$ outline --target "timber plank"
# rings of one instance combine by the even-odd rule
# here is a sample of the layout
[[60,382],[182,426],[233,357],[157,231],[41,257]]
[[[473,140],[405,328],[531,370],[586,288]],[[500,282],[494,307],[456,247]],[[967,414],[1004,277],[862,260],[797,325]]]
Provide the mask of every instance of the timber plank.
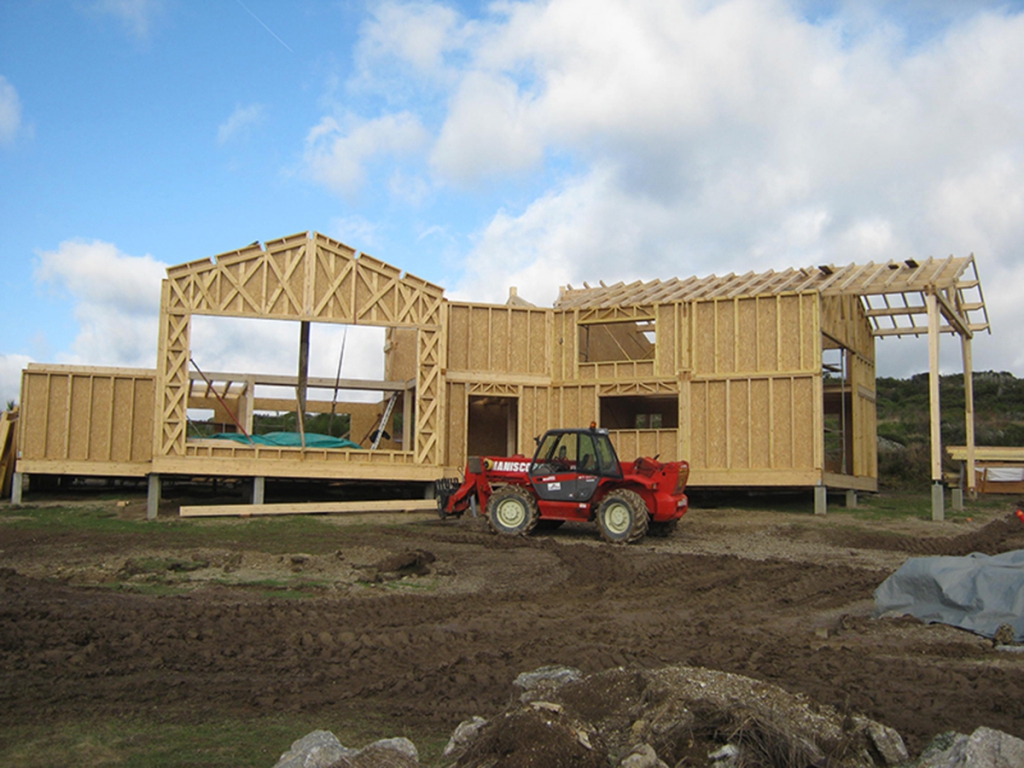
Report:
[[300,503],[288,504],[241,504],[194,506],[181,506],[179,513],[181,517],[240,516],[255,516],[303,514],[360,514],[378,512],[402,512],[406,513],[437,510],[437,501],[429,499],[399,500],[392,500]]

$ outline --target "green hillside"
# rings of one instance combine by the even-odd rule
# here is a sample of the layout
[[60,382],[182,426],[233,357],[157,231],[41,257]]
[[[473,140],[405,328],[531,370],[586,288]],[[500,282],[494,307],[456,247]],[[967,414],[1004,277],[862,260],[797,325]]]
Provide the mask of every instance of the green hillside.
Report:
[[[876,380],[878,436],[892,443],[880,445],[879,456],[880,479],[885,485],[930,477],[929,460],[930,443],[928,373],[921,373],[906,379],[881,377]],[[999,446],[1024,446],[1024,381],[1007,372],[984,371],[974,373],[975,437],[976,445]],[[962,445],[966,443],[965,431],[963,374],[940,376],[941,429],[943,445]]]

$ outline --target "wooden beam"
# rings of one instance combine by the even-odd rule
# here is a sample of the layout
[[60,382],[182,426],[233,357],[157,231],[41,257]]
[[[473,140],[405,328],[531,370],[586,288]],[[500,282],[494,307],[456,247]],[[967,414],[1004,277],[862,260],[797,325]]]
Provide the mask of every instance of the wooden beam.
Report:
[[310,321],[301,321],[300,326],[300,340],[298,362],[297,401],[298,401],[297,422],[302,447],[306,448],[305,427],[305,411],[307,402],[310,331]]
[[963,367],[965,406],[965,428],[967,447],[966,466],[968,491],[971,498],[975,498],[977,494],[975,471],[975,431],[973,389],[973,368],[971,338],[967,336],[961,336]]
[[[342,379],[337,383],[338,389],[385,391],[404,391],[415,387],[415,380],[403,381],[355,379]],[[297,378],[293,376],[264,374],[245,374],[245,379],[255,385],[267,385],[272,386],[295,387],[297,383]],[[319,377],[308,377],[306,387],[316,389],[334,389],[336,385],[336,379]],[[236,373],[212,372],[205,372],[207,377],[212,381],[234,381],[239,379],[240,374]],[[195,379],[202,378],[199,374],[193,371],[189,377]]]
[[940,292],[935,293],[941,311],[943,315],[949,322],[952,327],[963,337],[968,337],[972,336],[968,321],[963,317],[960,314],[950,301]]
[[925,296],[926,305],[928,309],[929,371],[930,429],[931,451],[931,472],[933,488],[933,520],[942,520],[944,516],[941,500],[937,499],[935,491],[936,486],[941,487],[942,479],[941,415],[940,402],[939,355],[939,321],[940,317],[938,300],[935,293],[928,292]]
[[430,499],[400,500],[350,501],[284,504],[241,504],[194,506],[182,506],[179,511],[180,517],[244,516],[256,516],[303,514],[360,514],[384,512],[398,512],[402,513],[432,511],[437,510],[437,501]]

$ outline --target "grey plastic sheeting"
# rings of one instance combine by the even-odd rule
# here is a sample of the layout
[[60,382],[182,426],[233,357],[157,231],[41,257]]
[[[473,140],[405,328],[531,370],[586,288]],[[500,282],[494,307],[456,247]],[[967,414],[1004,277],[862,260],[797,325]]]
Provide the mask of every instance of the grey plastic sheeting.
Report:
[[884,614],[911,615],[930,623],[943,623],[962,628],[992,638],[1001,624],[1008,624],[1014,629],[1016,642],[1024,641],[1024,549],[992,556],[976,553],[963,557],[926,557],[910,559],[878,587],[874,593],[876,617]]

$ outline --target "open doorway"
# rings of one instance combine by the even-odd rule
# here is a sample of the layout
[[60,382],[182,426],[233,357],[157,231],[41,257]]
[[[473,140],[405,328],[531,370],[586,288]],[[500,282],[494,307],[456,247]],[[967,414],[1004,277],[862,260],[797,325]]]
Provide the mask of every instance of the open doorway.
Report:
[[822,356],[824,447],[825,471],[838,474],[854,475],[853,456],[854,436],[852,390],[848,350],[826,336]]
[[518,399],[514,397],[480,396],[469,396],[467,450],[469,456],[511,456],[518,452],[517,438],[518,432]]

